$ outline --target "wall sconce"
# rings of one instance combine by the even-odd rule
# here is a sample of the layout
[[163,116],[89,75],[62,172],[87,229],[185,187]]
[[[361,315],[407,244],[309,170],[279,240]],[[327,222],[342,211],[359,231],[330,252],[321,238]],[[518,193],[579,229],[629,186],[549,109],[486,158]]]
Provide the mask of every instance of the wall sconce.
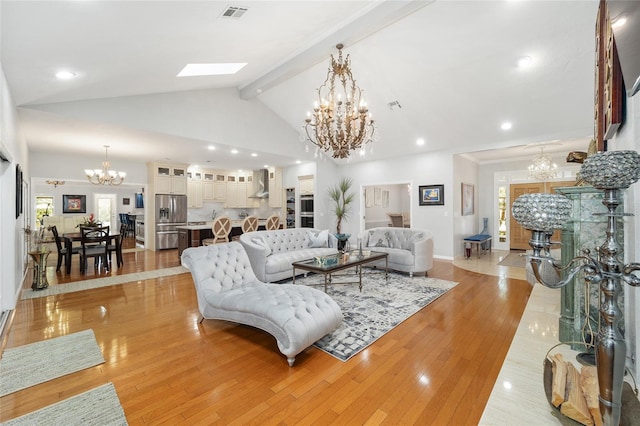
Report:
[[55,180],[47,180],[46,183],[55,187],[53,188],[57,188],[57,186],[61,186],[65,184],[65,181]]

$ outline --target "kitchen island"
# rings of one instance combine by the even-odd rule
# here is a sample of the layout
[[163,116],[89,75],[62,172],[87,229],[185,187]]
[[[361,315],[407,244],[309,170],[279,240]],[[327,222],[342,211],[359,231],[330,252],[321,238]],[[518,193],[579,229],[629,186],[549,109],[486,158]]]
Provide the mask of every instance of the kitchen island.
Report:
[[[201,246],[204,239],[213,238],[212,226],[213,221],[207,222],[190,222],[186,225],[175,227],[178,231],[178,256],[180,256],[185,249],[189,247],[196,247]],[[242,234],[242,220],[231,220],[232,228],[229,237],[229,241],[234,236]],[[258,230],[264,230],[266,225],[266,219],[259,219],[258,224]]]

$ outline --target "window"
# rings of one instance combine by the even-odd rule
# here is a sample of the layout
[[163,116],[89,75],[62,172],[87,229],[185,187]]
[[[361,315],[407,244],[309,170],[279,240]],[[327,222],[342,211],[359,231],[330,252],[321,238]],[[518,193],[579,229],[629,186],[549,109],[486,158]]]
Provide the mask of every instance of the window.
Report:
[[53,215],[54,209],[54,196],[36,196],[35,202],[36,210],[35,221],[36,221],[34,229],[38,229],[43,223],[43,217]]

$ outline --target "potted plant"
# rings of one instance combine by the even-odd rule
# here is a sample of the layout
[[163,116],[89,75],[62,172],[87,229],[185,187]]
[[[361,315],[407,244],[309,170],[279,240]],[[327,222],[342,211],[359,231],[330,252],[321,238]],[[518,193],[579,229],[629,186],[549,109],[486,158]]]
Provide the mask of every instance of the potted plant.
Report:
[[334,212],[336,216],[336,237],[338,240],[338,249],[343,250],[351,234],[345,234],[341,233],[342,220],[347,218],[355,195],[354,193],[348,193],[352,185],[352,180],[344,177],[337,185],[329,188],[328,192],[329,198],[334,202]]

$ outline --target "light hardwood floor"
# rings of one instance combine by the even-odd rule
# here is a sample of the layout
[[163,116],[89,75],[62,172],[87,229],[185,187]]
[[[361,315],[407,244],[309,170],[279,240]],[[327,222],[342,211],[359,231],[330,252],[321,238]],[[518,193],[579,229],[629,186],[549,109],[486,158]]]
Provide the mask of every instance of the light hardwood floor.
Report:
[[[6,349],[87,329],[93,329],[106,363],[0,398],[0,421],[4,421],[109,382],[114,383],[129,424],[389,424],[475,425],[479,421],[531,291],[531,286],[522,280],[499,275],[487,275],[460,268],[447,261],[436,261],[430,276],[460,282],[458,286],[407,320],[349,361],[344,363],[313,347],[298,355],[295,366],[290,369],[271,336],[257,329],[209,319],[199,325],[195,294],[190,273],[81,292],[19,301],[9,331],[3,340]],[[112,274],[121,274],[179,265],[177,251],[141,251],[124,254],[124,266]],[[55,272],[55,267],[47,269],[50,282],[58,284],[95,277],[93,272],[80,276],[75,258],[71,275]]]

